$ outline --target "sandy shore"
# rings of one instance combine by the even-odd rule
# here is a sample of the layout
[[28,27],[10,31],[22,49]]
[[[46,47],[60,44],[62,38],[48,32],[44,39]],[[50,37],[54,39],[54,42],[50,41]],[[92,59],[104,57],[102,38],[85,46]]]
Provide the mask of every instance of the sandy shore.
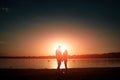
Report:
[[120,80],[120,68],[76,68],[72,69],[68,69],[67,73],[64,69],[63,69],[59,71],[55,69],[0,69],[0,76],[1,80]]

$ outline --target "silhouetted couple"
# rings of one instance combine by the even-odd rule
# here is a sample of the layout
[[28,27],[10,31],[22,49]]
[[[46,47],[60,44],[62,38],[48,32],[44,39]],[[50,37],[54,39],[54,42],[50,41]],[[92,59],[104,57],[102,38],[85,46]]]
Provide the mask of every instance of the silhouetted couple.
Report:
[[67,59],[68,55],[67,48],[63,53],[63,54],[62,56],[61,46],[59,45],[56,51],[56,57],[58,65],[57,69],[59,70],[60,68],[61,62],[64,61],[65,68],[67,71]]

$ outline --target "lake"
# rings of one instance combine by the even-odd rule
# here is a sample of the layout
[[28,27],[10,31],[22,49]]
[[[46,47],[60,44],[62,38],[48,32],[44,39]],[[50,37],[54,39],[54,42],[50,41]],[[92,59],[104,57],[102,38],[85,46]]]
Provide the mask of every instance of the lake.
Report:
[[[17,68],[23,68],[27,69],[25,68],[36,69],[53,69],[57,68],[57,64],[56,59],[0,59],[0,68],[14,68],[12,69]],[[120,58],[82,58],[80,59],[68,59],[68,63],[66,64],[68,64],[68,68],[91,68],[96,67],[94,68],[99,67],[101,67],[99,68],[104,67],[120,67]],[[64,68],[64,64],[62,61],[61,68]]]

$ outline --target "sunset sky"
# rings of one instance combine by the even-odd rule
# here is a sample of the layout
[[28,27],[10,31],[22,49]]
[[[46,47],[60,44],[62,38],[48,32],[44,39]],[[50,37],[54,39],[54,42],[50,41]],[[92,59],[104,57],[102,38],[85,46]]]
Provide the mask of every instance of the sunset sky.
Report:
[[71,55],[87,54],[98,53],[98,54],[110,52],[120,52],[120,7],[119,2],[116,2],[115,0],[107,2],[108,1],[87,1],[89,2],[78,1],[72,0],[74,1],[47,1],[23,0],[1,0],[0,3],[0,56],[36,56],[51,55],[55,55],[55,46],[61,44],[67,48],[68,50],[68,54]]

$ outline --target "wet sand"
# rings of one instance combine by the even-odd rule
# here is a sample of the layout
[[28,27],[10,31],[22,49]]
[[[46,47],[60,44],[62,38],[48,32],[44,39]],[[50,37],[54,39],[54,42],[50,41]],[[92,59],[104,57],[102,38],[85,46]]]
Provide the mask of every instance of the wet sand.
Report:
[[64,69],[63,69],[59,71],[55,69],[0,69],[0,76],[1,80],[120,80],[120,67],[118,68],[76,68],[68,69],[67,73]]

